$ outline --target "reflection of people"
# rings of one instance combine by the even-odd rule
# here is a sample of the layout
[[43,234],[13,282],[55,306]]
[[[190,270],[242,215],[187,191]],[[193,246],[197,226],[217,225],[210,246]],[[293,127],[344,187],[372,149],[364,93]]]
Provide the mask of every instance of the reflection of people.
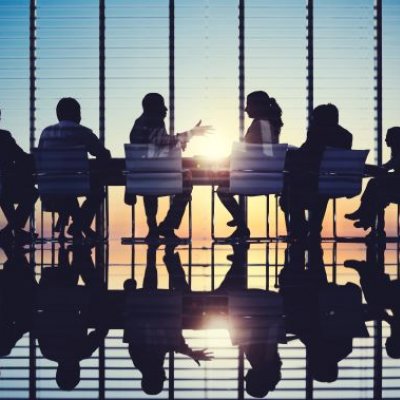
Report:
[[353,284],[340,285],[328,283],[323,261],[323,253],[320,245],[314,245],[309,248],[307,269],[305,262],[305,248],[299,243],[295,243],[286,251],[285,265],[280,274],[280,291],[284,300],[287,330],[297,336],[306,347],[311,374],[315,380],[322,382],[331,382],[336,380],[338,376],[338,363],[352,352],[352,338],[367,336],[361,301],[361,291],[359,287]]
[[[387,355],[392,358],[400,359],[400,279],[391,280],[389,274],[384,273],[384,252],[385,246],[381,243],[369,243],[367,247],[367,257],[366,261],[350,260],[345,261],[345,266],[356,270],[360,277],[360,281],[363,292],[368,305],[371,318],[376,319],[382,319],[389,323],[390,327],[390,334],[385,343]],[[387,314],[386,310],[390,310],[392,315]]]
[[[281,207],[285,213],[289,235],[295,239],[303,239],[307,233],[312,237],[319,238],[328,201],[328,198],[317,194],[319,168],[323,153],[326,147],[332,147],[346,149],[350,149],[352,145],[352,137],[351,133],[339,125],[339,111],[333,104],[325,104],[317,107],[313,110],[311,123],[307,135],[307,139],[299,149],[288,154],[285,168],[289,170],[289,176],[286,183],[281,201]],[[308,227],[305,217],[305,209],[309,210]]]
[[[253,120],[244,138],[245,143],[261,144],[266,143],[279,143],[279,137],[281,129],[283,125],[281,117],[282,111],[275,99],[268,96],[267,92],[259,91],[250,93],[247,97],[247,103],[245,111],[247,112],[249,117]],[[236,227],[236,230],[232,233],[231,238],[247,238],[250,234],[249,230],[246,224],[243,212],[232,194],[228,193],[228,187],[222,184],[217,191],[218,197],[231,215],[233,219],[226,224],[231,227]]]
[[[391,151],[391,157],[389,161],[382,166],[382,173],[369,181],[362,197],[360,205],[358,209],[352,213],[346,214],[346,218],[357,221],[354,224],[355,227],[367,229],[374,228],[377,216],[392,202],[400,202],[399,178],[400,170],[400,127],[393,127],[387,130],[386,139],[386,143]],[[382,217],[378,230],[380,234],[384,234],[384,220]]]
[[[37,191],[34,186],[33,175],[33,161],[30,155],[24,152],[17,144],[10,132],[0,129],[0,206],[7,220],[7,224],[4,228],[0,230],[0,241],[12,240],[14,234],[16,240],[21,243],[32,241],[32,235],[23,229],[24,228],[35,203],[38,197]],[[18,204],[16,210],[14,204]]]
[[198,364],[202,360],[206,361],[212,359],[212,354],[205,349],[199,350],[193,350],[187,344],[182,334],[182,317],[181,313],[182,303],[182,290],[188,290],[186,282],[182,276],[179,255],[175,253],[173,247],[167,249],[164,259],[169,273],[176,276],[169,276],[172,283],[172,290],[157,290],[156,251],[157,246],[148,246],[146,271],[143,285],[143,289],[136,289],[136,282],[132,280],[127,280],[124,285],[126,292],[126,303],[124,341],[129,344],[129,352],[133,363],[142,375],[142,389],[146,394],[153,395],[161,393],[166,377],[163,364],[167,353],[174,352],[184,354],[191,358]]
[[[168,111],[163,98],[159,93],[149,93],[142,99],[143,112],[141,116],[136,120],[130,134],[130,143],[135,144],[153,144],[160,147],[167,146],[173,147],[178,145],[184,150],[188,142],[192,136],[205,134],[210,128],[209,126],[201,126],[199,122],[195,127],[188,131],[174,135],[169,135],[166,130],[164,120]],[[171,239],[178,239],[173,230],[179,227],[187,205],[190,200],[192,187],[187,178],[184,182],[183,192],[174,196],[169,210],[164,220],[157,227],[157,222],[156,218],[158,206],[157,196],[143,196],[145,209],[149,231],[148,236],[148,240],[157,239],[159,235]],[[126,198],[126,202],[130,204],[134,203],[137,199],[130,199]]]
[[285,337],[283,322],[283,308],[281,295],[273,292],[246,288],[247,278],[247,258],[248,244],[238,245],[233,245],[233,255],[228,257],[232,261],[232,265],[217,292],[227,291],[229,299],[229,331],[232,344],[239,347],[243,352],[251,367],[245,376],[246,392],[253,397],[262,398],[275,389],[281,378],[281,368],[282,364],[278,350],[278,342],[285,343]]
[[[58,267],[44,269],[39,285],[42,296],[41,312],[36,315],[36,331],[39,347],[44,357],[57,363],[56,381],[61,390],[73,390],[80,381],[80,361],[91,357],[106,336],[107,330],[100,318],[101,309],[102,290],[89,291],[89,286],[93,289],[101,289],[93,270],[94,266],[90,256],[90,249],[86,247],[76,247],[73,252],[73,260],[70,264],[68,252],[61,247],[59,254],[59,263]],[[88,309],[90,296],[92,296],[91,300],[99,309],[99,316],[90,315],[91,319],[95,321],[96,328],[88,334]],[[86,283],[87,287],[77,286],[80,274]]]
[[[81,111],[79,102],[72,98],[63,98],[58,102],[56,111],[59,122],[44,129],[40,137],[39,144],[39,149],[63,148],[67,148],[75,146],[82,146],[92,155],[101,161],[106,160],[110,158],[110,153],[104,146],[98,138],[90,129],[80,125],[81,117]],[[56,200],[56,205],[52,208],[60,208],[63,212],[67,211],[72,216],[73,222],[67,232],[78,238],[83,233],[88,237],[96,238],[96,234],[90,227],[100,204],[104,197],[104,192],[102,186],[93,178],[91,184],[91,193],[87,196],[85,201],[80,208],[76,198],[66,199],[46,199],[50,204]]]
[[34,270],[27,260],[22,248],[18,247],[14,249],[7,246],[4,249],[7,259],[4,263],[3,269],[0,272],[0,357],[8,355],[22,336],[30,329],[32,318],[32,313],[37,285],[34,274]]

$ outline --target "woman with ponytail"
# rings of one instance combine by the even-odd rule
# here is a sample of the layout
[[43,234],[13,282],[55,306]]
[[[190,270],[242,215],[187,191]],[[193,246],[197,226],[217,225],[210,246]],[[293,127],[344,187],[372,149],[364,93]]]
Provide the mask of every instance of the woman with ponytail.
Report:
[[[253,120],[244,137],[244,142],[255,144],[262,144],[266,143],[275,144],[279,143],[279,139],[281,128],[283,124],[281,117],[282,111],[275,99],[270,97],[265,91],[256,91],[251,93],[247,97],[247,102],[245,110],[250,118]],[[231,227],[236,227],[230,238],[240,239],[241,238],[245,239],[249,237],[250,233],[239,205],[232,194],[229,193],[226,186],[220,186],[217,191],[218,197],[231,215],[233,219],[226,224]]]

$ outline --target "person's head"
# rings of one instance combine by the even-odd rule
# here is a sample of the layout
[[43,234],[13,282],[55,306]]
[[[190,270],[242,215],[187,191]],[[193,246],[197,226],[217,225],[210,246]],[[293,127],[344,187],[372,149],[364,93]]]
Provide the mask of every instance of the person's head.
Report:
[[274,390],[276,386],[279,382],[281,378],[280,367],[266,370],[262,369],[250,369],[247,373],[245,378],[246,386],[246,392],[251,396],[257,398],[262,398],[266,396],[269,392]]
[[313,110],[312,117],[312,123],[319,126],[336,126],[339,122],[339,113],[338,109],[334,104],[329,103],[327,104],[319,105]]
[[144,114],[149,116],[153,118],[159,118],[163,119],[166,117],[168,108],[165,105],[164,98],[160,94],[156,93],[149,93],[145,95],[142,101],[142,105]]
[[152,370],[150,370],[145,373],[143,373],[141,383],[142,389],[146,394],[151,395],[156,395],[160,393],[163,389],[165,378],[166,380],[165,373],[163,367],[159,367]]
[[79,102],[73,98],[63,98],[58,102],[56,110],[58,121],[66,120],[75,122],[80,124],[81,118],[81,111]]
[[247,97],[246,106],[245,110],[250,118],[265,118],[267,119],[279,128],[283,125],[281,118],[282,112],[280,107],[274,98],[270,97],[266,92],[262,91],[257,91],[250,93]]
[[59,363],[56,374],[56,380],[58,387],[62,390],[73,390],[77,386],[80,381],[80,367],[79,362],[69,362]]
[[386,136],[385,140],[388,147],[389,147],[393,150],[400,150],[400,127],[392,127],[387,130]]
[[386,350],[387,354],[390,358],[396,359],[400,359],[400,338],[392,335],[393,336],[388,337],[385,343]]

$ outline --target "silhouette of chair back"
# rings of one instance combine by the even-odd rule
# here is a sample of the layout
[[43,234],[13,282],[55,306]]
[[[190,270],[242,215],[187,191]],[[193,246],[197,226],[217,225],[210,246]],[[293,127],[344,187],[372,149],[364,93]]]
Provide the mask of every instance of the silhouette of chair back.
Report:
[[182,162],[181,151],[179,148],[161,147],[150,144],[125,144],[126,164],[126,195],[152,195],[161,196],[177,194],[182,192],[183,185],[182,170]]
[[349,197],[353,197],[361,193],[363,173],[366,159],[369,152],[368,150],[349,150],[334,148],[325,148],[320,166],[320,171],[318,183],[318,193],[325,196],[332,198]]
[[138,290],[126,294],[124,331],[124,338],[127,342],[138,341],[143,344],[150,345],[166,345],[171,346],[180,344],[180,338],[182,327],[182,296],[171,292],[162,290],[146,291]]
[[77,147],[63,148],[35,149],[34,154],[36,167],[38,188],[41,198],[61,199],[66,196],[71,197],[87,196],[90,192],[90,186],[89,163],[87,153],[84,147],[78,146]]
[[229,190],[231,194],[254,195],[265,195],[281,193],[283,186],[283,172],[288,144],[260,144],[234,143],[231,156],[230,167],[230,185]]

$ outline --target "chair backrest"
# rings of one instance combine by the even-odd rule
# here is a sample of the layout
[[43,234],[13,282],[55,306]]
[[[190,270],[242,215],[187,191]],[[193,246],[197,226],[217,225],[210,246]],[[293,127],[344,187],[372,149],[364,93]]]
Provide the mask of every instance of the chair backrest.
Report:
[[160,146],[156,146],[152,144],[125,144],[126,168],[128,172],[182,172],[182,160],[181,151],[179,147]]
[[365,163],[369,150],[350,150],[334,148],[325,148],[320,166],[320,171],[318,185],[318,193],[332,198],[345,197],[352,197],[357,195],[361,192],[363,171],[364,171]]
[[125,153],[126,157],[125,161],[127,178],[126,183],[126,193],[132,195],[156,195],[160,196],[181,193],[183,188],[182,171],[182,161],[181,150],[177,147],[162,146],[162,147],[151,144],[125,144]]
[[276,194],[281,192],[283,187],[283,172],[288,144],[260,144],[234,143],[231,156],[230,167],[230,193],[249,195],[261,195]]
[[64,196],[84,196],[90,193],[90,184],[89,163],[87,151],[84,147],[80,146],[72,147],[40,149],[35,149],[33,153],[36,167],[38,188],[40,195],[59,197]]

